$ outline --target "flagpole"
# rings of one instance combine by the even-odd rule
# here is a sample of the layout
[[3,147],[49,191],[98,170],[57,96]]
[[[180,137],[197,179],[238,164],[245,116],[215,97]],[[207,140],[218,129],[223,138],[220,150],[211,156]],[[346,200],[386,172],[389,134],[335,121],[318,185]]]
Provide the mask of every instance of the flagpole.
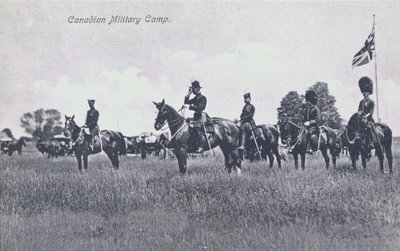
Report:
[[376,46],[376,39],[375,22],[375,14],[373,14],[373,20],[374,38],[374,49],[375,67],[375,76],[376,90],[376,94],[377,112],[377,121],[380,122],[379,109],[379,99],[378,86],[377,69],[377,63]]

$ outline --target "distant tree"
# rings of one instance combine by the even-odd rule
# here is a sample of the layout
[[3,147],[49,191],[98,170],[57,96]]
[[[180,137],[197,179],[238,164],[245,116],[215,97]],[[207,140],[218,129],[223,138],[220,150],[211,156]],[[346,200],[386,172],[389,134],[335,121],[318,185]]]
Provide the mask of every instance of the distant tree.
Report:
[[290,118],[296,123],[300,123],[302,120],[305,107],[303,103],[304,97],[304,96],[299,94],[295,91],[291,91],[283,97],[280,104],[284,111],[288,116]]
[[341,129],[343,120],[341,117],[335,105],[336,101],[335,97],[329,94],[328,84],[323,82],[317,82],[309,88],[313,90],[317,93],[318,97],[318,102],[317,104],[320,110],[321,114],[321,120],[320,124],[336,129]]
[[12,133],[12,131],[8,128],[4,128],[1,132],[1,133],[14,140],[15,139]]
[[25,113],[20,119],[21,125],[25,130],[25,132],[31,135],[35,138],[39,137],[44,140],[50,139],[55,135],[62,133],[63,129],[61,119],[61,113],[54,109],[50,109],[46,110],[40,109],[33,112]]

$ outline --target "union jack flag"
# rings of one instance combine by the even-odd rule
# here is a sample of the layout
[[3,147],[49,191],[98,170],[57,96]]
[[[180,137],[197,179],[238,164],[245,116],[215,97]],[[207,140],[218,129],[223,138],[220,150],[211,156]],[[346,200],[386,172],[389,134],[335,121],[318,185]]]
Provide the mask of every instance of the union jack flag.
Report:
[[352,68],[356,67],[354,66],[360,66],[369,63],[373,58],[373,52],[375,49],[375,45],[374,38],[375,34],[374,27],[373,28],[367,39],[364,44],[364,47],[354,55],[353,61],[352,64]]

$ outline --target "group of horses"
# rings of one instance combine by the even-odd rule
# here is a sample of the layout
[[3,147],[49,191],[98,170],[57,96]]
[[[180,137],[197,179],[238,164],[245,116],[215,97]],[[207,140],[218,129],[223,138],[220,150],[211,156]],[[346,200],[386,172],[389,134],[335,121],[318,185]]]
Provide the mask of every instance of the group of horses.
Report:
[[[277,127],[272,125],[260,125],[256,128],[262,132],[264,139],[249,137],[246,148],[252,154],[256,153],[261,158],[269,158],[269,166],[273,167],[275,157],[279,168],[281,166],[281,155],[279,151],[279,139],[289,147],[293,155],[295,168],[298,169],[298,157],[301,157],[301,167],[305,170],[305,159],[307,147],[307,132],[305,127],[297,124],[289,119],[279,123]],[[321,152],[324,159],[326,168],[329,168],[330,162],[329,152],[334,166],[336,166],[336,160],[344,147],[348,147],[354,170],[356,167],[356,161],[361,154],[362,165],[365,170],[368,153],[368,137],[362,128],[364,121],[356,112],[351,118],[342,134],[326,126],[321,126],[318,141],[318,146],[317,150]],[[82,169],[82,159],[86,169],[88,165],[88,155],[104,151],[110,159],[114,168],[119,168],[119,155],[126,153],[126,145],[122,133],[109,130],[102,130],[94,140],[93,150],[89,149],[90,136],[79,126],[74,122],[74,117],[65,116],[64,134],[74,142],[73,150],[78,162],[78,169]],[[163,100],[162,102],[153,102],[158,111],[154,126],[155,130],[161,130],[167,123],[171,136],[168,147],[173,148],[180,172],[185,175],[187,168],[187,159],[188,153],[194,153],[197,147],[192,142],[190,123],[177,111]],[[238,127],[232,120],[216,117],[210,118],[213,128],[212,133],[205,132],[201,140],[203,149],[210,150],[219,146],[224,156],[225,167],[229,173],[234,170],[241,175],[241,165],[242,159],[238,150],[240,132]],[[386,152],[390,173],[392,173],[392,133],[389,127],[382,123],[376,123],[376,133],[379,143],[373,145],[380,164],[380,169],[383,173],[383,156]]]
[[73,153],[72,152],[69,148],[69,142],[65,140],[58,140],[54,139],[48,140],[43,140],[39,137],[36,142],[36,147],[40,153],[48,158],[56,158],[60,156],[70,155]]

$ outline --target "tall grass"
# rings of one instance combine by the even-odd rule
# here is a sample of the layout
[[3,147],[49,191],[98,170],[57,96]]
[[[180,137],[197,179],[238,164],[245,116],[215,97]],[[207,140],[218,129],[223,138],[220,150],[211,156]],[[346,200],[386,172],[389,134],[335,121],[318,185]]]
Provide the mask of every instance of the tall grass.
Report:
[[176,160],[160,160],[153,158],[144,161],[133,157],[122,157],[121,170],[112,170],[108,159],[100,155],[90,157],[89,169],[78,172],[74,158],[45,159],[33,151],[24,157],[1,156],[0,179],[1,205],[1,250],[44,250],[157,249],[200,249],[204,248],[245,250],[250,249],[282,249],[286,250],[303,249],[400,249],[400,177],[398,152],[395,153],[394,167],[395,171],[393,175],[379,173],[377,160],[372,159],[366,171],[351,172],[349,159],[341,158],[336,169],[325,170],[322,156],[308,156],[306,171],[294,170],[292,159],[281,168],[268,169],[266,162],[254,163],[245,163],[242,177],[229,175],[224,169],[221,157],[190,160],[188,175],[179,175]]

